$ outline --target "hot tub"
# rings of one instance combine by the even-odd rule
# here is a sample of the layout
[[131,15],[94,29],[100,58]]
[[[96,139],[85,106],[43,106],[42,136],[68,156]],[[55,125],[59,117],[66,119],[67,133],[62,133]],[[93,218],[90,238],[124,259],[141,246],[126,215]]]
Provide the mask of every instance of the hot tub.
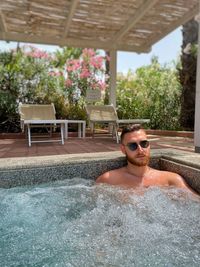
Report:
[[[125,190],[121,188],[104,184],[96,185],[94,181],[97,176],[106,170],[122,166],[126,163],[119,153],[100,153],[93,155],[78,155],[21,159],[7,159],[1,160],[0,185],[0,261],[2,266],[32,266],[62,267],[81,266],[91,267],[96,266],[135,267],[156,266],[199,266],[200,258],[200,220],[200,200],[190,192],[173,188],[167,189],[155,187],[139,190]],[[154,151],[152,157],[151,166],[179,172],[195,190],[199,192],[199,182],[198,155],[188,155],[188,166],[185,153],[177,155],[177,151]]]

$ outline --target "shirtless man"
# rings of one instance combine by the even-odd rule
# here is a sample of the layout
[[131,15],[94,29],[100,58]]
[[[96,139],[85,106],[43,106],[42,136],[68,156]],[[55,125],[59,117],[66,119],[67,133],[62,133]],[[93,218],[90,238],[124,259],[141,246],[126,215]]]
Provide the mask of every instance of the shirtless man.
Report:
[[154,169],[148,166],[149,161],[150,157],[150,145],[146,134],[144,129],[142,129],[140,125],[136,124],[129,127],[123,129],[121,136],[121,142],[120,147],[122,152],[126,157],[127,161],[127,165],[124,167],[106,172],[97,178],[96,183],[105,183],[113,185],[117,185],[130,188],[140,187],[159,186],[173,186],[188,189],[192,191],[186,184],[181,176],[175,173],[166,171],[162,171]]

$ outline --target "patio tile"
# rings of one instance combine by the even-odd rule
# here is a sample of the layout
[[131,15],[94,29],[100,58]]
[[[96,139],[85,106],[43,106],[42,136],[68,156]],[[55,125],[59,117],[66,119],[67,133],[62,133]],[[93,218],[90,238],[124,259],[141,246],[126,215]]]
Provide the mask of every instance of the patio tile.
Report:
[[[81,153],[104,152],[116,151],[120,151],[120,148],[116,141],[109,136],[100,136],[92,138],[93,137],[87,137],[84,139],[75,137],[71,137],[65,141],[64,146],[57,142],[53,143],[35,143],[30,147],[28,147],[27,140],[23,139],[0,139],[0,158],[21,157],[41,156],[54,155],[74,154]],[[163,148],[161,149],[170,148],[174,148],[179,150],[188,151],[194,151],[193,138],[177,137],[153,135],[151,133],[148,137],[151,143],[151,148],[154,149]]]

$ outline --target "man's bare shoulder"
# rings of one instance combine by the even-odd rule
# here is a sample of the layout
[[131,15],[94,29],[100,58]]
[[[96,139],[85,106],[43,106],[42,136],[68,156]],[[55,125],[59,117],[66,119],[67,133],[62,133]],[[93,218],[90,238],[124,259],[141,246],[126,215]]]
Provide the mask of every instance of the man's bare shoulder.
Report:
[[183,177],[176,173],[168,171],[158,171],[159,174],[161,179],[166,181],[169,185],[178,187],[183,188],[188,188],[188,187]]
[[124,167],[117,169],[106,172],[101,175],[96,179],[96,183],[102,183],[115,184],[117,179],[119,178],[117,177],[121,177],[121,175],[124,171]]

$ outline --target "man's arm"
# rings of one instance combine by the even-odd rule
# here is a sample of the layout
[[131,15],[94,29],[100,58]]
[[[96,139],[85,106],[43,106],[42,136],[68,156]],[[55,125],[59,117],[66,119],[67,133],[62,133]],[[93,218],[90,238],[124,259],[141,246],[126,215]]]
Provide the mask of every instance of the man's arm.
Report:
[[173,185],[177,187],[184,188],[189,188],[182,177],[179,175],[175,173],[170,173],[169,171],[168,175],[169,177],[168,181],[169,179],[169,185]]
[[169,185],[176,186],[176,187],[186,189],[195,194],[199,196],[193,189],[189,187],[183,178],[179,175],[175,173],[170,173],[169,171]]

